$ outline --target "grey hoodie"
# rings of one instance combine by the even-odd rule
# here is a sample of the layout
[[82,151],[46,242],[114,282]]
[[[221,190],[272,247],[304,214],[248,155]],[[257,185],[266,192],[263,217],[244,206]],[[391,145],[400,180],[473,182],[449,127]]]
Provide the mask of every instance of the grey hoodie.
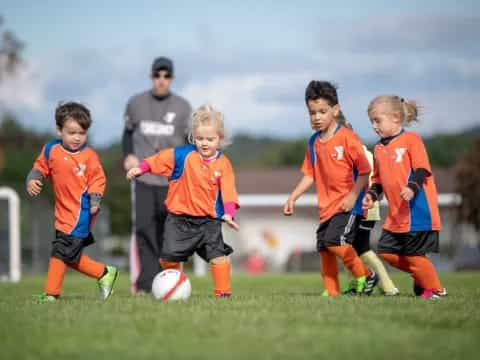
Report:
[[[140,161],[156,153],[161,150],[185,144],[190,124],[190,119],[192,110],[190,104],[183,98],[173,93],[169,93],[166,97],[160,97],[154,96],[151,90],[133,96],[128,102],[125,112],[125,126],[122,141],[124,157],[130,154],[136,155]],[[167,178],[156,176],[150,174],[146,174],[138,178],[139,181],[152,185],[167,185]]]

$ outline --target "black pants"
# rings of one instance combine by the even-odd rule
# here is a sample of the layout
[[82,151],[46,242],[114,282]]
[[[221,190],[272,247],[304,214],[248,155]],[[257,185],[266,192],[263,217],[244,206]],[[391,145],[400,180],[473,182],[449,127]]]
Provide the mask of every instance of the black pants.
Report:
[[167,215],[167,211],[164,204],[168,190],[168,186],[155,186],[136,181],[135,186],[135,225],[136,239],[140,264],[140,272],[136,282],[137,290],[141,290],[150,292],[153,280],[156,274],[162,270],[159,263],[160,252],[162,245],[165,220]]

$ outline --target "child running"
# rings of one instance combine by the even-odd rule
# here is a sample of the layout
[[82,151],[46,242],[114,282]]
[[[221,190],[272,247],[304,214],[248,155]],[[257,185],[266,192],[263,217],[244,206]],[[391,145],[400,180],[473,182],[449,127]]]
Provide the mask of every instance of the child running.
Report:
[[378,245],[378,254],[392,266],[413,275],[415,292],[425,299],[434,299],[447,294],[442,286],[434,266],[425,254],[439,251],[439,231],[441,227],[436,188],[427,153],[420,136],[413,132],[404,130],[403,127],[417,120],[418,111],[416,103],[397,96],[379,96],[369,103],[368,113],[374,130],[381,138],[374,148],[375,163],[372,184],[363,201],[363,209],[371,209],[383,192],[388,200],[389,210]]
[[317,231],[317,248],[321,257],[321,271],[325,289],[322,296],[340,296],[340,288],[338,276],[337,256],[341,258],[344,265],[352,274],[356,281],[354,294],[371,294],[378,280],[377,275],[366,268],[352,246],[359,223],[358,215],[362,214],[361,203],[362,193],[367,183],[371,168],[363,150],[362,144],[355,133],[339,123],[341,112],[336,89],[331,83],[323,81],[311,81],[306,89],[305,100],[309,113],[311,125],[315,132],[310,138],[302,167],[303,177],[289,197],[284,207],[284,215],[293,215],[295,201],[315,183],[320,214],[320,224]]
[[90,231],[96,216],[100,210],[100,203],[104,193],[106,184],[106,178],[99,159],[94,150],[87,146],[87,132],[91,124],[91,117],[90,112],[84,105],[74,102],[69,102],[58,105],[55,114],[57,133],[60,138],[52,141],[45,145],[27,177],[27,192],[32,196],[38,196],[42,190],[44,180],[50,178],[55,196],[55,226],[56,234],[53,243],[44,292],[36,297],[39,302],[56,302],[62,291],[62,285],[67,268],[72,268],[84,274],[97,279],[101,299],[106,300],[112,293],[114,284],[118,275],[118,270],[114,267],[97,262],[82,253],[83,249],[93,243],[94,239]]
[[223,114],[206,104],[194,112],[192,127],[193,144],[164,150],[142,161],[139,166],[131,169],[126,173],[129,180],[147,173],[169,177],[169,188],[165,204],[168,211],[164,233],[164,240],[160,254],[160,263],[163,269],[181,269],[181,264],[196,252],[199,256],[209,263],[214,285],[214,296],[219,297],[230,297],[232,292],[231,287],[231,266],[228,256],[234,250],[223,241],[222,221],[235,230],[239,230],[239,226],[235,221],[235,213],[239,206],[233,169],[229,160],[220,150],[226,143]]

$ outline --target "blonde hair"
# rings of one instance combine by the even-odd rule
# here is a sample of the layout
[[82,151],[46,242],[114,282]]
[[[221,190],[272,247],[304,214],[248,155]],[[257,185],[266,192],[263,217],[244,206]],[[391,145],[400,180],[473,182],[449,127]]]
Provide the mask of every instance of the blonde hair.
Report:
[[188,139],[190,143],[194,143],[194,133],[196,129],[200,126],[207,125],[215,127],[220,138],[220,147],[226,147],[229,143],[225,129],[224,122],[224,115],[219,111],[209,104],[205,104],[196,109],[192,115],[192,125],[191,130],[189,134]]
[[336,120],[339,125],[346,127],[352,130],[353,130],[353,127],[350,122],[347,121],[345,116],[343,112],[341,111],[340,111],[338,116]]
[[370,118],[374,109],[374,108],[380,104],[387,104],[390,109],[389,113],[399,113],[401,117],[402,125],[408,125],[416,120],[418,122],[419,111],[419,107],[415,100],[408,100],[398,96],[394,95],[384,95],[377,97],[371,101],[368,107],[368,114]]

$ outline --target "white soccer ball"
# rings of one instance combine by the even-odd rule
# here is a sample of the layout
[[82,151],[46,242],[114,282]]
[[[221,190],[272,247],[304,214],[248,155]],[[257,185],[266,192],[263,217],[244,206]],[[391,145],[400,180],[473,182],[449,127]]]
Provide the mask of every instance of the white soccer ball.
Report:
[[152,293],[155,298],[159,300],[166,301],[185,300],[189,298],[191,294],[191,284],[186,274],[178,270],[172,269],[167,269],[157,274],[153,280],[152,289]]

